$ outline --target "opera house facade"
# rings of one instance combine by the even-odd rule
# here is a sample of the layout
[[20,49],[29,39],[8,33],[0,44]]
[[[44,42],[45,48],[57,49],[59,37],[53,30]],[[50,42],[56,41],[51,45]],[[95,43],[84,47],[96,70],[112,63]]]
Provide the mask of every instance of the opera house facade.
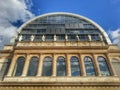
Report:
[[55,13],[50,13],[38,16],[30,20],[24,24],[20,27],[16,36],[12,41],[11,45],[5,45],[3,49],[4,50],[0,50],[0,90],[120,90],[120,50],[117,45],[111,43],[111,41],[109,37],[103,28],[93,21],[83,16],[75,14],[62,12],[57,12]]

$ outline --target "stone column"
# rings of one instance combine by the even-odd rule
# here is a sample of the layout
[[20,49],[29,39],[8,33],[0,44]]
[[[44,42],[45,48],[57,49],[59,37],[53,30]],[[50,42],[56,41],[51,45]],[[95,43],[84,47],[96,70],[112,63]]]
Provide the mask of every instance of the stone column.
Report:
[[14,56],[10,64],[9,70],[8,71],[7,76],[12,76],[12,74],[14,70],[16,62],[16,61],[18,57],[15,53]]
[[96,54],[92,54],[94,61],[95,70],[97,75],[97,76],[101,76],[101,74],[98,62],[97,58],[98,57],[94,55]]
[[66,64],[67,76],[71,76],[71,68],[70,61],[70,57],[67,53],[66,55]]
[[42,74],[42,69],[44,56],[41,54],[40,53],[39,60],[39,65],[38,63],[39,66],[38,67],[37,76],[41,76]]
[[81,72],[81,76],[86,76],[86,73],[84,61],[84,56],[83,58],[81,54],[79,54],[80,62]]
[[112,63],[111,65],[110,59],[108,53],[106,53],[106,55],[108,66],[112,76],[117,76],[117,75],[114,69],[113,68]]
[[56,68],[57,64],[56,66],[57,57],[56,54],[53,54],[53,60],[52,64],[53,62],[52,72],[52,76],[56,76]]
[[29,65],[30,59],[31,58],[29,54],[27,54],[24,66],[22,74],[22,76],[26,76],[27,74]]

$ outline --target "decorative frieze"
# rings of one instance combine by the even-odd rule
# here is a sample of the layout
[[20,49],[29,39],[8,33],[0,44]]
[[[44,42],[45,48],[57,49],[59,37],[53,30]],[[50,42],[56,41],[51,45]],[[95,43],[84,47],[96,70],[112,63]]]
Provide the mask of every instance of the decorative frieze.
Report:
[[81,42],[76,41],[72,42],[69,41],[65,42],[58,42],[52,41],[54,42],[20,42],[16,45],[19,46],[27,46],[31,47],[38,46],[103,46],[103,43],[101,42],[96,42],[98,41],[93,42],[89,42],[85,41]]
[[110,82],[119,82],[120,84],[120,78],[116,77],[93,77],[95,78],[91,77],[41,77],[37,76],[39,77],[6,77],[4,80],[5,83],[6,81],[9,82],[16,82],[17,81],[22,82],[26,81],[24,82],[100,82],[98,83],[103,82],[107,82],[105,83]]

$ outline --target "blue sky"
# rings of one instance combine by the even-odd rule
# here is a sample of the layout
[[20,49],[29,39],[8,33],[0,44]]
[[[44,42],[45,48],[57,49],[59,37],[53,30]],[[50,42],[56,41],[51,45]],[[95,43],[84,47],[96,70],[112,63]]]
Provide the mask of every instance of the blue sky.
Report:
[[79,14],[86,17],[91,19],[96,22],[105,29],[106,32],[110,34],[108,35],[111,36],[112,42],[119,45],[120,47],[120,0],[2,0],[0,4],[0,12],[3,12],[1,13],[0,14],[0,30],[4,31],[2,32],[0,32],[0,38],[2,38],[0,41],[1,44],[0,45],[5,44],[9,41],[11,37],[15,36],[16,32],[20,26],[20,25],[34,17],[43,14],[53,12],[68,12],[72,13]]
[[104,29],[108,30],[110,29],[114,30],[118,28],[119,26],[120,28],[120,0],[68,0],[70,1],[66,0],[33,0],[32,12],[36,15],[38,15],[51,12],[69,12],[79,14],[87,17],[93,20],[102,26]]

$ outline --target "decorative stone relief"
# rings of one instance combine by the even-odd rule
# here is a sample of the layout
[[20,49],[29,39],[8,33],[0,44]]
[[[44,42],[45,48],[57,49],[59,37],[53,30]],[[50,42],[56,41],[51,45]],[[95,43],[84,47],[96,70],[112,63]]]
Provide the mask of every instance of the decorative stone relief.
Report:
[[55,34],[54,37],[54,41],[58,40],[57,39]]
[[68,37],[69,36],[65,35],[65,40],[68,41]]
[[23,40],[22,39],[22,35],[19,36],[19,41]]
[[33,34],[31,37],[31,41],[33,41],[35,36]]
[[42,41],[45,41],[45,36],[43,34],[42,39]]

